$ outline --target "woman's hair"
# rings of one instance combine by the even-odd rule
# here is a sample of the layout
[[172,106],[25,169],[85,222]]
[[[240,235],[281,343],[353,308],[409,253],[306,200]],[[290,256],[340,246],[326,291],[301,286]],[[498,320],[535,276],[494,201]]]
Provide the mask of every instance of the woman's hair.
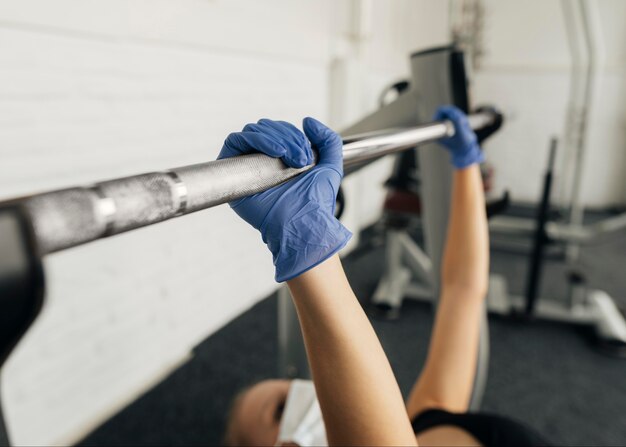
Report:
[[247,386],[237,392],[230,404],[227,412],[224,433],[222,437],[222,445],[226,447],[233,447],[243,445],[246,443],[242,436],[241,429],[237,426],[235,421],[236,415],[245,395],[250,389],[256,385],[256,383]]

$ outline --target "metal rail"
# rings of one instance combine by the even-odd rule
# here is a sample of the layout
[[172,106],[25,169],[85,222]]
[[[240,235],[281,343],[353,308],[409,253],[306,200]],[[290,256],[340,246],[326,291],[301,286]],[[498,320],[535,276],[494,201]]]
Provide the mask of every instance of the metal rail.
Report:
[[[163,172],[148,173],[96,183],[90,186],[75,187],[35,195],[16,200],[24,205],[31,218],[40,255],[48,254],[83,244],[88,242],[215,206],[266,190],[311,169],[314,164],[298,169],[286,167],[281,161],[261,154],[253,154],[176,168]],[[454,130],[452,123],[447,121],[431,123],[399,131],[396,129],[387,133],[365,134],[346,138],[343,149],[345,167],[347,168],[453,134]],[[493,115],[486,113],[469,115],[470,126],[474,129],[480,129],[493,123]]]

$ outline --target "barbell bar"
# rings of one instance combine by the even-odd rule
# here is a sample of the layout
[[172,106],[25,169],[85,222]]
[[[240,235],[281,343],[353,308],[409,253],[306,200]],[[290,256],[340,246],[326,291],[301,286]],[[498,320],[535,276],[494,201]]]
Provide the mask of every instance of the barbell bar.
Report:
[[[282,161],[262,154],[251,154],[176,168],[165,171],[147,173],[100,182],[93,185],[69,188],[37,194],[9,201],[17,202],[24,207],[32,223],[38,250],[41,256],[84,244],[102,238],[121,233],[222,204],[269,189],[313,168],[316,163],[297,169],[285,166]],[[398,152],[454,134],[454,127],[450,121],[438,121],[414,127],[359,135],[344,138],[343,154],[344,166],[347,169],[386,155]],[[494,113],[485,112],[468,115],[470,125],[475,131],[494,123]]]

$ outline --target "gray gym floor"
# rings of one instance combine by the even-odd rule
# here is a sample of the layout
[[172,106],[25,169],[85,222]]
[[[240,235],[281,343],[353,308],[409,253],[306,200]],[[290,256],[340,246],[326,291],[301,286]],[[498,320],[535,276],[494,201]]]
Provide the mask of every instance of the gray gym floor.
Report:
[[[490,319],[491,358],[488,385],[482,409],[511,416],[530,424],[558,445],[624,445],[626,441],[626,361],[605,356],[595,349],[589,331],[571,326],[537,322],[526,324],[495,317]],[[273,296],[262,301],[199,345],[193,358],[156,387],[108,421],[82,441],[82,445],[202,445],[219,443],[225,415],[231,398],[240,388],[255,381],[276,376],[276,302]],[[428,305],[406,301],[398,321],[372,320],[390,360],[403,392],[407,393],[419,371],[424,358],[433,316]],[[595,242],[585,250],[581,263],[591,285],[603,288],[614,296],[621,305],[626,307],[626,277],[623,273],[626,256],[626,231]],[[366,305],[381,272],[383,247],[374,243],[359,249],[345,259],[345,265],[356,293]],[[526,256],[498,251],[492,253],[492,271],[507,275],[513,292],[522,293],[525,279]],[[561,298],[565,295],[566,286],[562,261],[547,260],[542,291]]]

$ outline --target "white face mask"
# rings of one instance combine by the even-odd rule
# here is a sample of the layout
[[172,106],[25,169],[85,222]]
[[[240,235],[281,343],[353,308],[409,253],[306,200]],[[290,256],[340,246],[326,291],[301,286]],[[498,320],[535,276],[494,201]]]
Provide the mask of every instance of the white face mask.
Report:
[[294,379],[291,384],[281,421],[277,445],[291,442],[303,447],[308,446],[328,446],[325,429],[319,404],[317,399],[313,382],[304,380]]

